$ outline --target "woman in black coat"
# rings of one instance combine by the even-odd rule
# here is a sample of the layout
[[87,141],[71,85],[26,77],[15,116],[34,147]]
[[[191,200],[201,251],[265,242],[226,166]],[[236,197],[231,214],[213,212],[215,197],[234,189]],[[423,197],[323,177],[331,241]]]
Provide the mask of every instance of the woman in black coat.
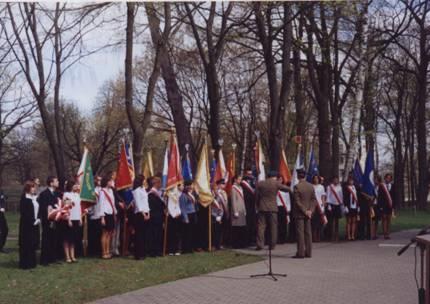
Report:
[[25,183],[23,194],[20,203],[20,213],[19,236],[19,267],[23,269],[36,268],[36,251],[39,241],[39,228],[40,220],[38,217],[39,205],[37,201],[35,184],[30,181]]

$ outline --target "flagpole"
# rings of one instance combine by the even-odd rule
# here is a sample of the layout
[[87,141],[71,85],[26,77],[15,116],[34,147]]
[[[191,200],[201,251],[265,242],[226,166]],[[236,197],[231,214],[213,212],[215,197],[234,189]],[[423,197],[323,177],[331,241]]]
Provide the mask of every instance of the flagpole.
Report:
[[[87,256],[88,252],[88,216],[86,211],[85,214],[83,217],[83,253],[85,257]],[[84,152],[87,147],[87,144],[86,139],[84,136],[83,142],[84,148]]]
[[[166,209],[164,222],[164,226],[163,245],[163,256],[167,255],[166,254],[167,246],[168,226],[168,207],[167,209],[168,200],[167,190],[165,189],[163,189],[164,191],[163,195],[165,199],[166,205]],[[168,145],[168,140],[165,140],[165,144],[166,150]],[[175,130],[173,127],[171,130],[172,134],[175,134]]]

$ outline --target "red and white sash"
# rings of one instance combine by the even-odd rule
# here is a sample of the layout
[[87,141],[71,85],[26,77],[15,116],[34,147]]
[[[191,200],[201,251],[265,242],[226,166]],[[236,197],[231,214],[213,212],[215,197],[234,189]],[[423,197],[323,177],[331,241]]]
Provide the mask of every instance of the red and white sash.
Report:
[[242,183],[246,189],[247,188],[253,195],[255,192],[255,191],[247,181],[243,180]]
[[244,199],[243,192],[243,190],[237,185],[233,185],[232,189],[233,187],[233,191],[234,190],[240,195],[242,199]]
[[388,201],[389,207],[392,208],[393,204],[392,200],[391,195],[388,190],[385,183],[382,183],[382,188],[385,194]]
[[330,190],[336,199],[339,205],[342,205],[342,202],[339,197],[337,193],[333,187],[332,185],[329,185]]
[[355,206],[356,204],[358,207],[358,200],[356,196],[356,194],[352,187],[353,186],[347,186],[347,189],[350,194],[350,198],[351,196]]
[[109,194],[103,189],[101,190],[108,201],[112,209],[112,214],[116,214],[115,207],[114,208],[114,203],[111,198]]
[[287,213],[288,213],[288,210],[286,204],[282,195],[279,190],[277,194],[277,195],[281,202],[283,206]]

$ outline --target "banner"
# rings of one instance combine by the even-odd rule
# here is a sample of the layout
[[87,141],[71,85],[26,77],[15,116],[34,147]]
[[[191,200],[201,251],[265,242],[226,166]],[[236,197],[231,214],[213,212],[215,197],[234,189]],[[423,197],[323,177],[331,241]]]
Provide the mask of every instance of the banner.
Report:
[[196,186],[198,192],[199,198],[200,203],[205,207],[209,205],[213,202],[213,198],[211,189],[210,184],[210,175],[208,159],[207,143],[205,142],[202,149],[198,163],[196,177],[194,182]]

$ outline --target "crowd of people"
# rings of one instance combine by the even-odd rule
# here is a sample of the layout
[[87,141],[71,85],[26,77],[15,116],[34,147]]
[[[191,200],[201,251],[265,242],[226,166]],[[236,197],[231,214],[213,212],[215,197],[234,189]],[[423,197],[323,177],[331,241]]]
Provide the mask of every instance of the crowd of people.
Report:
[[[115,173],[95,177],[96,203],[90,205],[80,201],[80,186],[75,179],[70,179],[61,188],[57,177],[48,177],[45,190],[41,191],[37,180],[25,183],[20,205],[19,242],[19,266],[24,269],[34,268],[37,264],[37,252],[40,248],[40,265],[47,265],[58,262],[75,263],[78,256],[83,255],[85,247],[87,255],[110,259],[115,256],[133,254],[136,260],[166,255],[179,255],[211,249],[219,250],[225,247],[240,248],[255,246],[256,250],[261,250],[267,245],[274,249],[277,243],[297,242],[297,258],[312,257],[312,242],[327,241],[339,241],[339,219],[346,217],[346,240],[351,241],[358,239],[376,239],[378,226],[381,221],[384,238],[389,239],[391,218],[394,213],[392,194],[392,174],[386,174],[384,178],[376,177],[374,196],[363,193],[351,175],[342,185],[335,175],[327,185],[322,177],[313,175],[311,184],[307,182],[305,171],[297,170],[299,182],[291,188],[291,183],[284,183],[278,172],[269,172],[267,180],[257,182],[251,170],[246,170],[243,176],[234,176],[230,185],[223,178],[212,183],[213,201],[209,208],[199,205],[199,195],[192,182],[187,180],[168,191],[163,191],[161,177],[155,176],[147,178],[142,175],[136,176],[133,186],[131,203],[127,203],[123,192],[115,190]],[[87,243],[83,244],[84,218],[87,218]],[[4,205],[0,212],[4,215]]]

